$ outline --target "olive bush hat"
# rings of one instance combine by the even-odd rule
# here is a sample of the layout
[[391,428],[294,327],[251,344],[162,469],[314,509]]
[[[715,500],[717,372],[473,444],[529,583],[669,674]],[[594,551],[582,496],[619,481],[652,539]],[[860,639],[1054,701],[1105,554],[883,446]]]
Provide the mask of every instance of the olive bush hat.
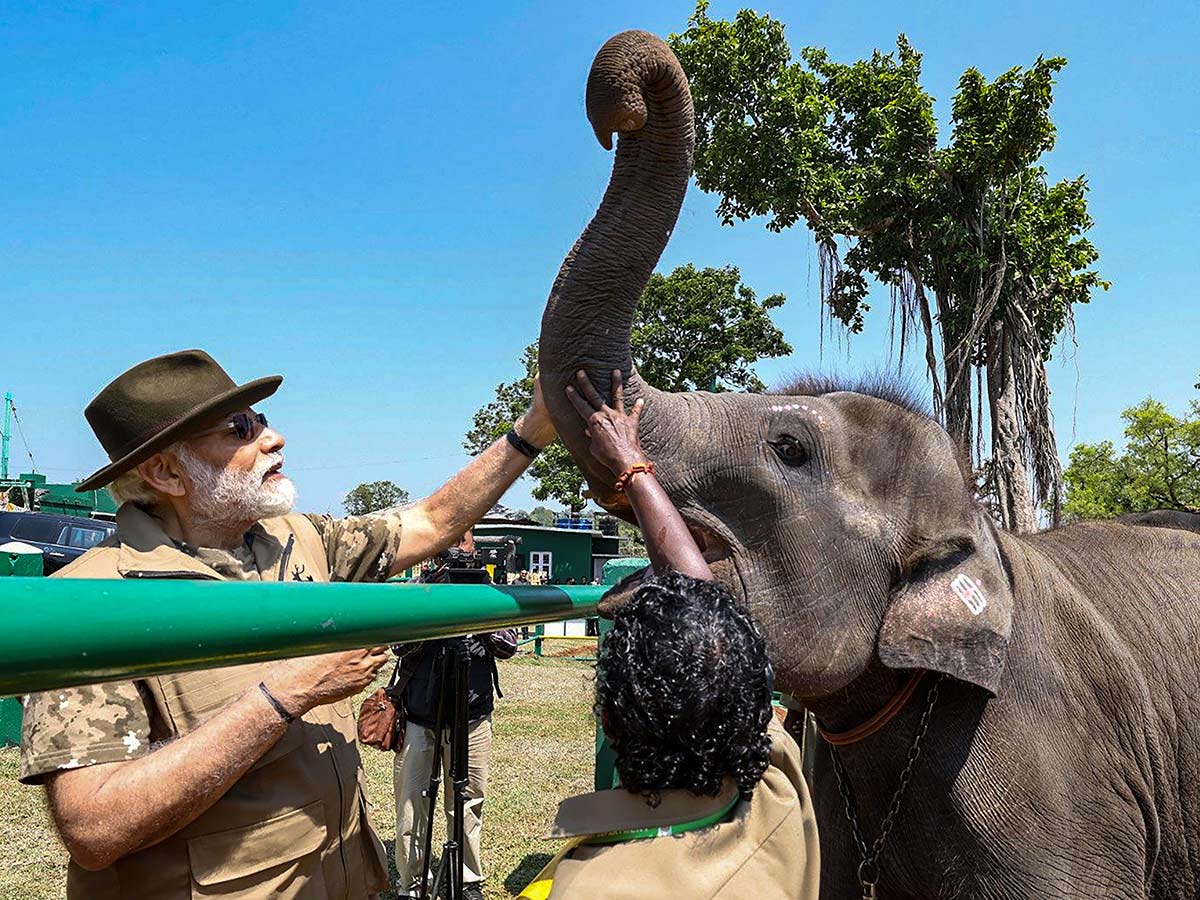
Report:
[[103,486],[161,450],[229,414],[245,408],[273,394],[284,379],[278,375],[266,376],[239,386],[205,351],[193,349],[160,356],[140,363],[119,376],[101,391],[85,409],[85,416],[111,462],[81,482],[75,491],[84,492]]

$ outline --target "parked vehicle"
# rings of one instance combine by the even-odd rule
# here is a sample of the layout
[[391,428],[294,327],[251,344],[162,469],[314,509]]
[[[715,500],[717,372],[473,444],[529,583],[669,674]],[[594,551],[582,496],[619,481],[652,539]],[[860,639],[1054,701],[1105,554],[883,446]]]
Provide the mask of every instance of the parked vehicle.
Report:
[[44,574],[48,575],[60,569],[115,532],[117,527],[113,523],[84,517],[34,512],[0,512],[0,544],[16,540],[42,550]]

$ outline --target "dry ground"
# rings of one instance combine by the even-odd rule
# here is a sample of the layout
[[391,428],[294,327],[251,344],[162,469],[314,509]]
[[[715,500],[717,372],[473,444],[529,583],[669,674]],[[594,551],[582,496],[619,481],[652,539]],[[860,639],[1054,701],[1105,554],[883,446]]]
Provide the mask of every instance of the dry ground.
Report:
[[[551,820],[558,802],[568,795],[592,789],[594,731],[591,714],[592,666],[551,657],[537,660],[524,654],[499,666],[504,699],[498,701],[494,719],[495,745],[484,817],[483,853],[488,876],[484,891],[490,899],[517,895],[548,859],[555,845],[538,839]],[[0,900],[53,900],[64,896],[65,854],[48,819],[42,789],[19,786],[17,749],[0,750]],[[364,747],[363,754],[373,821],[385,844],[391,844],[395,831],[391,755]],[[435,833],[435,849],[444,837]],[[581,656],[588,645],[579,645]]]

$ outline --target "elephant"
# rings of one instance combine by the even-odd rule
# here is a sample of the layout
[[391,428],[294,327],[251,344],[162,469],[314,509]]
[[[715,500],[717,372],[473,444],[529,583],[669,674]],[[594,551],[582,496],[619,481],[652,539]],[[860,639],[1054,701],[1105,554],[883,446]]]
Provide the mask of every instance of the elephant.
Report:
[[[949,900],[953,898],[1192,898],[1200,891],[1200,589],[1200,533],[1088,521],[1020,537],[1000,530],[974,496],[969,470],[948,434],[912,392],[881,377],[856,381],[806,376],[772,394],[660,392],[641,381],[631,359],[630,328],[637,301],[671,234],[690,178],[695,135],[689,83],[666,43],[646,32],[631,31],[609,39],[594,58],[586,88],[587,116],[603,148],[617,146],[611,179],[596,214],[566,257],[550,292],[540,329],[540,378],[559,435],[582,469],[598,504],[629,519],[629,507],[605,470],[589,456],[585,425],[563,395],[566,384],[581,369],[607,397],[614,369],[622,373],[627,404],[644,399],[640,437],[664,488],[696,536],[715,573],[748,606],[766,632],[778,686],[813,712],[825,733],[845,735],[886,708],[893,715],[875,732],[835,750],[821,742],[813,795],[821,833],[822,895]],[[855,809],[867,850],[888,822],[882,850],[859,878],[862,856],[847,809]]]

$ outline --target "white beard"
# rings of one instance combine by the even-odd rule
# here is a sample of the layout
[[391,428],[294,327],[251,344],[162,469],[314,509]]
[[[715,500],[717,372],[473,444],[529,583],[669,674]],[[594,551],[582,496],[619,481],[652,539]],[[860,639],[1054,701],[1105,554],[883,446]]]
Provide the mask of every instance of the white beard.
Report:
[[293,509],[296,497],[295,485],[285,475],[266,483],[262,479],[272,466],[283,463],[283,454],[279,452],[264,455],[251,471],[235,471],[217,467],[193,453],[183,444],[175,448],[176,455],[194,488],[189,495],[189,505],[198,522],[206,524],[238,524],[287,514]]

